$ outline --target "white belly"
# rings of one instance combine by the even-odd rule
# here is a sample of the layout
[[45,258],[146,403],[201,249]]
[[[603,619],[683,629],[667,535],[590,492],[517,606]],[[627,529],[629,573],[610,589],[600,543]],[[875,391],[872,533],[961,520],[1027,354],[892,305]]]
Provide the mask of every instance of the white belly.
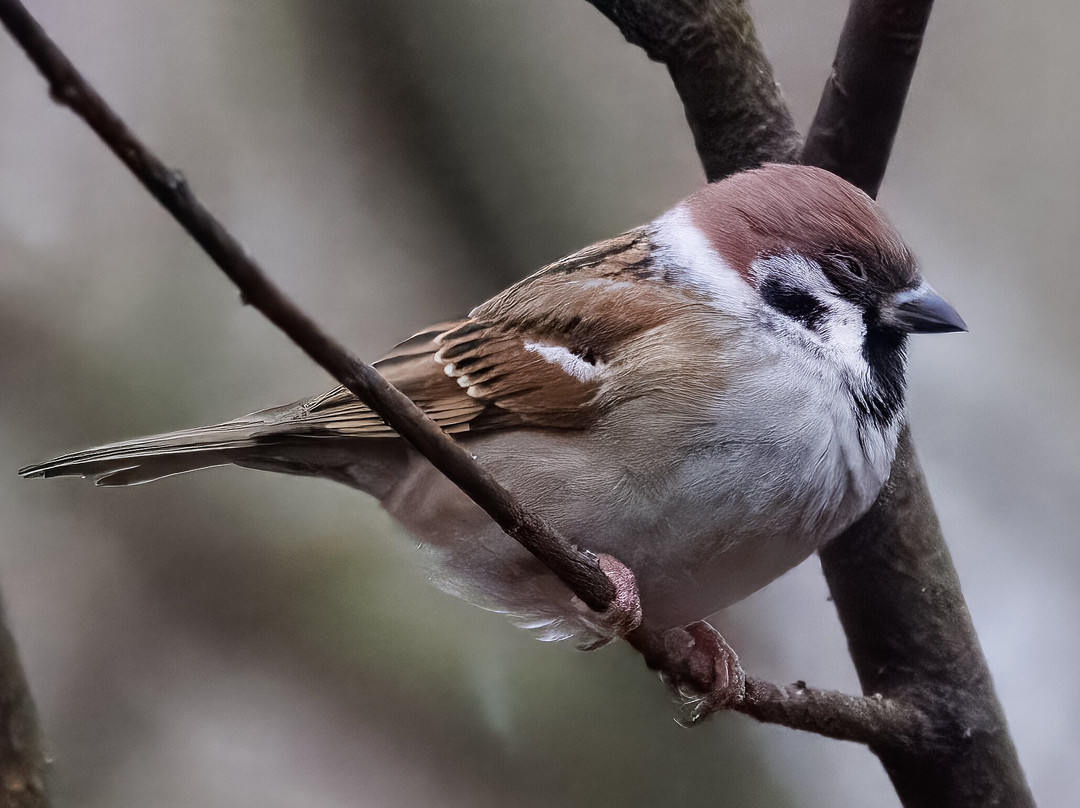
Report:
[[[674,625],[702,619],[754,592],[795,565],[854,521],[872,502],[886,476],[895,444],[876,462],[867,462],[851,424],[821,418],[814,381],[797,388],[789,383],[786,396],[748,409],[727,391],[728,411],[720,401],[696,427],[657,399],[631,401],[594,431],[518,430],[511,436],[498,431],[464,438],[472,453],[528,508],[540,514],[568,538],[591,551],[609,553],[630,567],[637,577],[645,615],[661,624]],[[433,577],[440,586],[480,605],[509,614],[553,639],[589,633],[567,590],[438,472],[417,456],[409,473],[383,501],[388,510],[420,539],[432,561]],[[764,430],[761,423],[784,425],[781,429]]]

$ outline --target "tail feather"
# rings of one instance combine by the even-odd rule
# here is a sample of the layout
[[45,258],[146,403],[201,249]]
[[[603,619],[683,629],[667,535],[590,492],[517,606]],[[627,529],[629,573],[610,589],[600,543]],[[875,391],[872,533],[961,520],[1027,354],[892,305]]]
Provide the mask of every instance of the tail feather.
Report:
[[19,474],[25,478],[68,476],[93,477],[98,486],[132,485],[194,470],[233,463],[253,447],[264,444],[265,422],[241,419],[223,424],[162,434],[113,443],[64,455],[40,464],[31,465],[20,470]]
[[[91,476],[99,486],[131,485],[202,468],[229,464],[288,473],[329,477],[380,496],[409,462],[410,454],[387,423],[341,386],[317,397],[261,411],[226,423],[123,441],[68,454],[19,470],[22,477]],[[470,396],[431,359],[437,348],[435,339],[445,326],[440,324],[410,338],[376,365],[449,433],[470,432],[474,420],[488,408],[488,404]]]
[[92,477],[98,486],[129,486],[195,470],[230,464],[275,472],[328,478],[367,492],[382,499],[401,476],[413,455],[403,441],[379,436],[341,434],[325,429],[309,429],[305,424],[279,418],[281,409],[260,412],[231,422],[117,442],[64,455],[20,470],[20,476],[47,478],[63,476]]

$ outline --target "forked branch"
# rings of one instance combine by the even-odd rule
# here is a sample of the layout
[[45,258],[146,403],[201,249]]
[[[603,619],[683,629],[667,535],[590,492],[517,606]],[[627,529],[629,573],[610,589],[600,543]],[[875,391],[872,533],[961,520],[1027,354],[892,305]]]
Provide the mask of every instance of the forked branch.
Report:
[[[0,0],[0,18],[48,81],[53,97],[84,119],[239,288],[245,301],[255,306],[333,376],[386,421],[487,512],[507,532],[537,556],[583,601],[600,611],[613,601],[614,588],[593,558],[522,509],[468,454],[368,365],[352,356],[285,297],[217,220],[198,201],[179,173],[168,168],[129,131],[17,0]],[[742,0],[590,2],[618,24],[629,40],[645,47],[650,56],[667,64],[683,101],[707,175],[712,179],[767,161],[794,161],[800,144]],[[933,727],[924,711],[907,700],[874,695],[859,697],[813,690],[801,684],[781,688],[748,677],[745,695],[734,708],[761,720],[869,744],[877,750],[897,751],[924,748]],[[652,627],[647,620],[627,637],[652,667],[706,691],[710,682],[695,680],[693,671],[680,670],[665,650],[664,633]]]

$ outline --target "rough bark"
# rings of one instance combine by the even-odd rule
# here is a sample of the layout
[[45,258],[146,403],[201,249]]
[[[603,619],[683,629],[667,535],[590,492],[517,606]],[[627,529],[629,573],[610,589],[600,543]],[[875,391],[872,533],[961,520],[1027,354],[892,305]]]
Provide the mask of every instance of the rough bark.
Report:
[[930,719],[932,730],[917,743],[885,746],[873,739],[869,745],[881,760],[905,806],[1019,806],[1034,805],[962,593],[908,430],[904,430],[890,480],[870,512],[821,552],[821,562],[865,694],[877,694],[913,706]]
[[[876,711],[861,701],[842,706],[832,693],[819,698],[795,686],[785,689],[801,699],[795,706],[774,698],[755,717],[780,709],[802,710],[805,700],[829,705],[840,724],[861,713],[842,737],[865,740],[879,756],[905,806],[1021,806],[1033,804],[915,453],[909,430],[904,429],[891,478],[871,512],[821,552],[822,563],[866,697],[884,697],[888,708]],[[798,139],[741,1],[725,0],[697,3],[638,0],[607,2],[588,0],[619,25],[625,37],[668,66],[686,110],[709,179],[765,161],[799,161],[829,169],[875,197],[882,181],[932,8],[932,0],[853,0],[841,35],[837,55],[804,148],[791,150]],[[881,727],[895,704],[913,708],[881,734],[866,733],[867,726]],[[830,709],[811,709],[804,727],[829,736],[828,728],[816,724]],[[749,679],[747,695],[762,684]]]
[[[1034,805],[957,578],[909,431],[903,430],[890,481],[869,513],[821,552],[821,562],[865,694],[878,693],[915,707],[933,720],[934,730],[920,745],[885,748],[871,741],[905,806],[1021,806]],[[801,157],[805,162],[827,168],[875,197],[882,181],[932,7],[932,0],[852,0],[833,66]]]

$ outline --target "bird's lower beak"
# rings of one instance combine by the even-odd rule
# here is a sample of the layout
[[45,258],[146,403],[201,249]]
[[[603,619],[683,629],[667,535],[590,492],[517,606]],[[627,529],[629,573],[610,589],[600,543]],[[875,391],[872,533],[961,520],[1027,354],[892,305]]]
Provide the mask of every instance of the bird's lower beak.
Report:
[[964,332],[968,330],[965,322],[954,308],[935,292],[931,286],[924,281],[919,286],[897,293],[893,298],[893,317],[900,326],[911,333],[931,333]]

